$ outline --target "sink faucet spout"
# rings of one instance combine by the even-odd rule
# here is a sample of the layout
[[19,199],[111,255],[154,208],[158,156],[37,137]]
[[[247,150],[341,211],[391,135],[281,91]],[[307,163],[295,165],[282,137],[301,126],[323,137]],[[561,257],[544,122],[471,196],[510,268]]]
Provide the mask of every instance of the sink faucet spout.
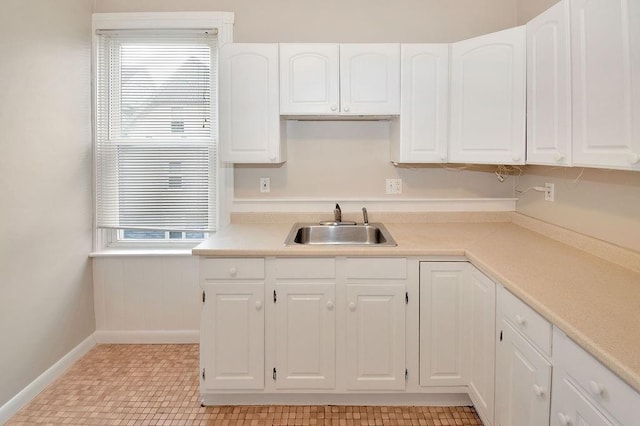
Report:
[[342,214],[340,206],[336,202],[336,205],[334,211],[334,221],[338,223],[342,221]]
[[363,218],[363,223],[364,225],[368,225],[369,223],[368,215],[366,207],[364,207],[362,208]]

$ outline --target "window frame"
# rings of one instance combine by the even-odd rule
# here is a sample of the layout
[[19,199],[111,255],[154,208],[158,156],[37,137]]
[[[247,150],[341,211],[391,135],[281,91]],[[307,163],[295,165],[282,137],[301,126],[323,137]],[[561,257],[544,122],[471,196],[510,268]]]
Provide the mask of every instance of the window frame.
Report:
[[[93,13],[92,18],[92,68],[91,72],[92,88],[92,161],[93,188],[96,189],[96,136],[97,110],[96,106],[97,94],[97,86],[96,75],[98,56],[97,44],[98,40],[96,33],[100,30],[127,30],[134,29],[157,30],[184,29],[217,29],[217,45],[218,51],[223,44],[232,42],[233,36],[234,12],[137,12],[135,13]],[[94,244],[94,251],[99,251],[111,248],[124,249],[187,249],[199,244],[202,240],[148,240],[126,241],[118,239],[119,229],[101,229],[96,226],[97,202],[94,189],[93,212]],[[217,220],[216,229],[230,222],[231,201],[233,197],[233,165],[221,162],[218,154],[215,172],[216,176],[217,194],[215,206],[217,210]],[[215,108],[214,118],[219,123],[219,108]],[[219,93],[219,77],[217,80],[216,93]],[[219,142],[219,134],[214,138]]]

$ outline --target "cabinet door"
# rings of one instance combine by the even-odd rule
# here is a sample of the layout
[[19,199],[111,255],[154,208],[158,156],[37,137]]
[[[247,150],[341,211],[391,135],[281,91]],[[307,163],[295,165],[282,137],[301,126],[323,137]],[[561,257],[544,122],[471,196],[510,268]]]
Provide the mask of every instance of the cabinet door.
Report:
[[468,319],[470,328],[468,341],[469,349],[468,357],[470,358],[471,365],[469,381],[470,396],[476,410],[486,425],[492,425],[494,418],[495,359],[496,287],[495,283],[469,263],[468,265],[469,275],[468,282],[469,302],[470,310]]
[[339,49],[338,44],[280,44],[280,115],[312,115],[339,114]]
[[280,283],[276,285],[277,292],[276,315],[276,347],[277,389],[328,389],[335,387],[335,283],[310,283],[298,284],[290,283],[284,284]]
[[206,298],[203,306],[201,330],[201,364],[205,371],[203,384],[205,389],[219,390],[248,389],[264,389],[264,311],[263,307],[264,283],[258,283],[211,283],[203,285]]
[[525,96],[526,92],[525,77],[525,27],[521,26],[452,44],[451,105],[451,127],[449,161],[467,163],[512,164],[524,164],[525,156]]
[[219,96],[220,106],[220,135],[221,157],[223,161],[238,163],[279,163],[285,161],[280,142],[278,44],[225,44],[220,50],[220,92]]
[[469,315],[466,262],[420,262],[420,386],[429,386],[467,385],[468,381],[469,357],[467,344],[469,340],[468,331]]
[[562,0],[526,24],[527,42],[527,164],[560,165],[571,166],[571,86],[570,82],[571,64],[569,22],[569,0]]
[[640,24],[640,3],[636,0],[572,0],[571,7],[572,81],[573,93],[573,159],[575,165],[594,166],[640,170]]
[[400,44],[340,44],[340,89],[342,114],[353,115],[363,114],[372,115],[398,115],[400,111]]
[[505,321],[501,321],[500,337],[497,344],[496,375],[496,426],[535,426],[549,424],[551,372],[551,365]]
[[554,373],[553,386],[553,393],[550,426],[612,426],[613,424],[573,385],[563,373]]
[[346,289],[347,310],[346,317],[346,337],[347,389],[352,390],[404,390],[405,383],[405,285],[373,285],[347,284]]
[[410,163],[439,163],[447,161],[449,78],[449,44],[401,44],[401,97],[400,116],[392,125],[400,127],[394,133],[392,141],[392,161]]

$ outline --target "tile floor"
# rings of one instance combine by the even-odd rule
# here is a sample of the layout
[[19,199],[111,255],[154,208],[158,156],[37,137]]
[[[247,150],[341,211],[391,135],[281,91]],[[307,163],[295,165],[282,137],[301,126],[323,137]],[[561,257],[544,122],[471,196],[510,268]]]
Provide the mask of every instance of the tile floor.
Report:
[[198,345],[98,345],[80,360],[62,377],[39,395],[9,421],[8,425],[52,424],[97,425],[219,425],[223,426],[286,425],[350,426],[397,425],[483,425],[472,407],[384,407],[340,406],[241,406],[201,407],[199,402]]

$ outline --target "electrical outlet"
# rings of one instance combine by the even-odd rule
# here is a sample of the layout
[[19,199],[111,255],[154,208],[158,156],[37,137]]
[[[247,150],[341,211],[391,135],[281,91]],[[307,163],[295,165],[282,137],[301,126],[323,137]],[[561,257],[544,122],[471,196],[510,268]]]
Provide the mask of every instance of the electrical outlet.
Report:
[[545,200],[553,202],[555,199],[555,191],[554,184],[552,183],[545,183],[545,190],[546,188],[545,195]]
[[266,177],[263,177],[259,179],[260,191],[262,193],[269,193],[270,191],[270,178]]
[[402,180],[400,179],[386,179],[386,193],[389,194],[401,194],[402,192]]

